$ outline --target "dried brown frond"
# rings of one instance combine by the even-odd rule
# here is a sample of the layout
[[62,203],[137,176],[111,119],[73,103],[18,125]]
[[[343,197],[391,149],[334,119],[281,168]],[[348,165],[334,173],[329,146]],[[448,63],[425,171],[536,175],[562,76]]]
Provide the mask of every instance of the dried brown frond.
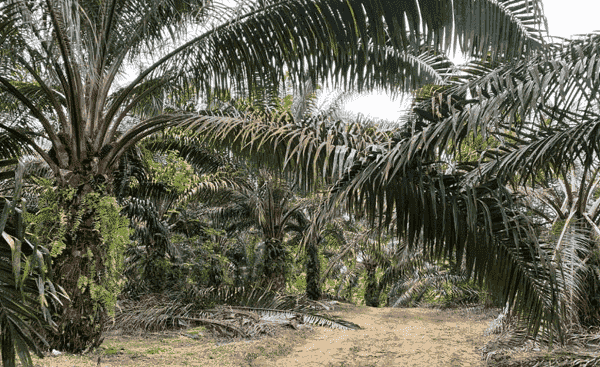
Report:
[[504,323],[505,329],[496,337],[485,345],[482,349],[482,358],[488,365],[509,367],[524,366],[538,367],[547,366],[567,367],[576,366],[600,366],[600,330],[596,328],[587,328],[578,327],[567,331],[565,337],[565,344],[556,348],[541,337],[539,341],[535,341],[528,337],[525,329],[514,321]]
[[118,311],[110,328],[128,334],[155,332],[171,329],[182,329],[200,325],[211,331],[216,338],[255,338],[267,335],[272,335],[275,327],[287,327],[298,329],[310,324],[339,329],[357,329],[357,325],[327,315],[315,314],[316,310],[332,310],[332,306],[322,302],[307,300],[306,297],[293,295],[285,296],[280,295],[270,302],[279,306],[289,306],[289,309],[236,306],[219,306],[209,309],[200,309],[191,304],[186,304],[178,300],[171,300],[167,297],[159,294],[151,294],[138,301],[126,300],[120,301]]

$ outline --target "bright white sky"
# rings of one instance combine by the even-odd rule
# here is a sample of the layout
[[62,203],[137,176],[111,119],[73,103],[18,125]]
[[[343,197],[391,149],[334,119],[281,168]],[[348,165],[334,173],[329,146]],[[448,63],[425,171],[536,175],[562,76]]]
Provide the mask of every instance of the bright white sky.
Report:
[[[545,14],[548,20],[549,32],[552,36],[557,36],[568,38],[573,35],[589,33],[596,30],[600,31],[600,20],[597,19],[600,14],[600,0],[543,0]],[[364,96],[350,102],[345,107],[346,110],[372,117],[394,121],[398,119],[402,107],[400,101],[393,101],[384,94],[378,93]]]

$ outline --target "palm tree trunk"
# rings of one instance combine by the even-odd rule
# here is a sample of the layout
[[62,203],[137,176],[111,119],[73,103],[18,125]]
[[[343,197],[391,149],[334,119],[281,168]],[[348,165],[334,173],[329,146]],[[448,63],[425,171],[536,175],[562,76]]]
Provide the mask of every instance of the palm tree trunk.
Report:
[[373,263],[374,262],[365,261],[366,275],[367,279],[364,299],[367,306],[374,307],[379,307],[379,288],[377,282],[376,276],[377,264]]
[[272,289],[275,291],[280,291],[285,289],[287,276],[287,270],[286,261],[287,253],[283,245],[281,240],[271,238],[266,240],[265,241],[265,255],[263,267],[263,272],[265,285],[270,284]]
[[[54,320],[58,326],[57,330],[44,332],[51,348],[72,353],[79,353],[101,345],[104,327],[115,307],[116,299],[122,287],[121,274],[123,267],[123,254],[129,242],[130,231],[127,218],[120,215],[120,209],[115,199],[107,194],[106,190],[89,181],[72,189],[52,188],[59,192],[58,217],[65,235],[56,237],[55,230],[50,232],[45,242],[50,243],[51,251],[56,251],[52,266],[55,282],[64,289],[70,298],[55,310]],[[53,229],[57,226],[45,213],[46,219],[35,224]]]
[[92,296],[92,288],[86,280],[92,273],[96,273],[95,279],[89,279],[95,283],[99,281],[100,274],[104,273],[102,241],[99,231],[94,228],[94,213],[88,212],[81,216],[80,222],[77,214],[85,210],[82,198],[86,195],[82,193],[75,196],[72,201],[66,201],[62,203],[65,213],[71,213],[66,218],[71,219],[70,223],[66,223],[67,231],[64,241],[65,248],[53,261],[53,271],[56,275],[58,285],[62,286],[70,297],[70,301],[65,301],[57,311],[56,320],[59,329],[46,336],[52,349],[76,353],[80,353],[87,349],[99,346],[102,341],[102,330],[107,318],[106,310],[102,307],[98,307]]
[[320,280],[320,263],[318,249],[317,245],[314,241],[310,241],[307,245],[306,275],[306,293],[308,298],[312,300],[316,300],[320,299],[321,295]]
[[94,283],[98,283],[100,275],[104,272],[104,265],[102,259],[103,252],[101,247],[102,239],[90,224],[89,217],[75,233],[67,236],[66,247],[62,254],[54,260],[54,271],[57,276],[57,283],[64,288],[70,299],[58,311],[56,322],[58,326],[58,330],[46,336],[51,348],[72,353],[80,353],[90,348],[94,348],[100,345],[102,341],[102,330],[107,320],[107,313],[105,308],[100,306],[93,296],[91,286],[84,287],[81,279],[86,278],[92,272],[97,273]]
[[143,278],[147,285],[150,292],[155,293],[160,293],[164,291],[166,284],[166,273],[163,264],[164,258],[164,251],[160,251],[155,241],[152,238],[146,245],[146,256],[143,273]]

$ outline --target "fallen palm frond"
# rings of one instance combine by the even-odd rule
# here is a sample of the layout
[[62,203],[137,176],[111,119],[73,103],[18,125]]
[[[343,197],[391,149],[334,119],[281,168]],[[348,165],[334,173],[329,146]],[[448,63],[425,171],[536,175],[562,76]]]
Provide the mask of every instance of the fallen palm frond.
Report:
[[289,310],[270,309],[247,307],[239,307],[239,309],[252,311],[260,315],[262,320],[272,320],[293,319],[297,320],[301,323],[311,324],[320,326],[324,326],[335,329],[348,330],[356,330],[361,328],[358,325],[338,318],[330,315],[325,315]]
[[129,334],[141,332],[156,332],[171,329],[181,329],[196,325],[204,326],[211,330],[217,337],[238,337],[249,338],[271,333],[269,326],[262,322],[261,318],[255,313],[223,307],[207,310],[198,310],[191,304],[185,304],[177,300],[170,300],[166,297],[159,295],[151,295],[139,301],[133,301],[129,300],[120,302],[120,308],[115,317],[114,321],[109,329],[117,330]]
[[355,304],[346,298],[341,296],[340,296],[327,292],[323,292],[322,297],[322,299],[328,300],[330,303],[333,302],[342,302],[350,304]]
[[[173,300],[163,295],[156,294],[150,295],[138,301],[126,300],[119,303],[119,309],[110,328],[114,330],[118,329],[125,333],[154,332],[170,329],[181,329],[197,324],[207,327],[217,336],[231,338],[237,337],[250,338],[272,333],[272,326],[288,326],[297,330],[303,323],[343,330],[360,329],[358,325],[332,316],[315,313],[315,309],[332,309],[324,303],[309,300],[301,296],[271,294],[267,291],[250,290],[241,288],[221,289],[208,289],[194,293],[205,297],[210,294],[221,296],[215,298],[221,305],[210,308],[199,307],[207,302],[192,303],[181,300]],[[238,302],[249,306],[222,303],[223,299],[231,301],[242,300],[242,293],[246,294],[245,302]],[[258,307],[252,306],[248,299],[253,300]]]
[[[548,333],[543,333],[539,339],[535,341],[528,337],[526,329],[514,318],[507,314],[505,309],[486,331],[488,335],[492,333],[500,334],[482,347],[482,359],[486,360],[490,365],[499,366],[527,366],[536,367],[549,366],[564,367],[579,366],[584,367],[600,366],[600,329],[596,328],[585,329],[580,327],[569,330],[565,333],[565,344],[555,349],[548,341]],[[511,355],[525,353],[525,355],[513,359]]]
[[204,288],[192,287],[183,294],[173,294],[172,298],[180,299],[183,303],[194,303],[198,309],[209,309],[217,305],[225,305],[250,306],[268,308],[282,308],[282,298],[268,286],[266,288],[256,287],[244,287],[221,286],[217,287],[208,287]]
[[181,318],[192,317],[191,305],[184,305],[177,301],[170,300],[162,295],[154,294],[146,297],[139,301],[126,300],[124,301],[119,301],[115,317],[109,328],[114,330],[119,329],[123,332],[127,333],[144,332],[155,332],[172,328],[180,328],[188,325],[182,321]]
[[182,320],[197,323],[210,328],[217,331],[218,334],[223,336],[234,337],[238,336],[241,337],[246,338],[250,336],[250,334],[246,332],[241,328],[237,326],[230,322],[216,320],[204,318],[193,318],[183,317],[179,319]]
[[551,352],[537,352],[530,356],[512,359],[508,353],[496,352],[489,353],[486,357],[482,358],[486,360],[487,365],[499,367],[578,367],[595,367],[600,366],[600,353],[596,352],[591,352],[573,351],[569,349],[560,348]]
[[305,294],[296,295],[295,293],[290,295],[277,295],[277,307],[271,307],[269,308],[284,309],[292,309],[296,311],[312,313],[318,311],[328,311],[333,308],[332,304],[326,301],[318,301],[309,299]]

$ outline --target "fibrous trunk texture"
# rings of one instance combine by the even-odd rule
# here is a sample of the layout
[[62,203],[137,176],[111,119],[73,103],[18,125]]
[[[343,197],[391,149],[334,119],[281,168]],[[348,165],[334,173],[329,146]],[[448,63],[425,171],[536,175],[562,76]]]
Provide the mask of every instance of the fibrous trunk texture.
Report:
[[311,240],[307,246],[306,274],[306,293],[308,298],[312,300],[316,300],[320,299],[321,295],[320,278],[320,263],[317,245]]
[[375,307],[379,307],[379,288],[377,282],[376,275],[377,265],[371,262],[367,261],[365,262],[366,276],[367,276],[365,294],[364,298],[366,306]]
[[[63,287],[70,299],[58,309],[55,321],[59,328],[53,332],[49,332],[46,336],[51,348],[72,353],[79,353],[98,346],[102,343],[102,332],[107,319],[106,310],[94,299],[92,294],[93,288],[85,285],[83,280],[95,274],[91,282],[99,283],[105,271],[103,241],[99,232],[94,228],[93,217],[89,212],[82,219],[76,230],[65,236],[65,248],[59,256],[53,260],[53,272],[57,284]],[[69,210],[80,210],[76,206]],[[72,229],[75,223],[68,223]]]

